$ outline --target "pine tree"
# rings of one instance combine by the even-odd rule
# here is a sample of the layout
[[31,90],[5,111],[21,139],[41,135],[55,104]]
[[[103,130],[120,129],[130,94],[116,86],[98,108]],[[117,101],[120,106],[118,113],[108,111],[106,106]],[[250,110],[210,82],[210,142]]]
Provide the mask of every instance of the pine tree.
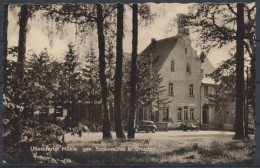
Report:
[[59,85],[60,85],[59,91],[60,89],[63,94],[62,98],[64,103],[65,103],[65,107],[67,107],[68,111],[68,118],[73,118],[73,107],[76,102],[77,102],[79,91],[79,84],[78,86],[80,72],[77,70],[78,62],[77,64],[77,59],[78,55],[77,55],[73,45],[71,44],[69,44],[67,53],[65,55],[65,61],[62,65],[62,73]]
[[51,64],[51,59],[49,54],[45,48],[39,55],[38,55],[34,53],[32,54],[28,61],[26,61],[25,68],[25,72],[24,77],[26,85],[26,92],[24,100],[26,113],[30,113],[29,114],[31,118],[33,114],[33,111],[37,110],[41,111],[43,107],[47,106],[52,105],[51,101],[54,97],[54,84],[57,76],[54,74],[53,69],[54,69]]
[[[84,59],[85,64],[83,70],[82,68],[83,74],[83,81],[82,85],[83,91],[81,92],[83,99],[84,102],[88,102],[86,103],[89,104],[89,113],[92,113],[92,108],[94,104],[101,101],[100,83],[99,78],[98,71],[97,56],[95,55],[93,45],[91,41],[88,54],[85,57],[85,61]],[[93,118],[89,118],[90,120]]]
[[153,64],[154,64],[156,60],[147,55],[140,55],[140,58],[138,59],[137,80],[137,100],[139,104],[138,104],[137,108],[140,109],[142,106],[147,107],[152,111],[155,109],[160,110],[166,107],[168,103],[170,103],[169,99],[167,98],[162,98],[161,95],[166,91],[165,86],[162,86],[161,83],[163,79],[160,76],[153,68]]

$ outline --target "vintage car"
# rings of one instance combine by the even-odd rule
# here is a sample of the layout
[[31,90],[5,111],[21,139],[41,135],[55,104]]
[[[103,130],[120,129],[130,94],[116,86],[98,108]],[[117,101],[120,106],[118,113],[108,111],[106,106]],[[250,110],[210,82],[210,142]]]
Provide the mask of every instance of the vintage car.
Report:
[[200,130],[199,126],[197,126],[194,124],[187,121],[186,121],[182,123],[181,127],[183,131],[185,131],[189,130],[198,132]]
[[137,124],[135,128],[135,132],[143,131],[148,132],[150,131],[154,133],[156,132],[157,128],[153,121],[143,120],[141,121]]
[[182,130],[183,124],[183,122],[181,121],[177,122],[171,124],[169,129],[176,130]]

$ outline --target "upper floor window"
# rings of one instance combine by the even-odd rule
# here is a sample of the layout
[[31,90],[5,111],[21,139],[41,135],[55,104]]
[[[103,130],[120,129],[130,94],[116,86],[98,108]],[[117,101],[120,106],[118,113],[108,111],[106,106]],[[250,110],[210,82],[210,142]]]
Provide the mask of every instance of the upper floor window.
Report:
[[185,48],[185,54],[187,54],[187,48]]
[[173,83],[169,83],[169,88],[168,86],[169,91],[169,95],[174,95],[173,92]]
[[204,86],[204,96],[207,97],[208,95],[208,86],[206,86],[208,85]]
[[174,62],[175,61],[171,61],[171,72],[174,72],[175,71]]
[[192,84],[190,84],[189,89],[189,94],[190,96],[194,96],[194,85]]
[[189,63],[187,63],[186,67],[186,71],[187,73],[191,73],[191,68]]

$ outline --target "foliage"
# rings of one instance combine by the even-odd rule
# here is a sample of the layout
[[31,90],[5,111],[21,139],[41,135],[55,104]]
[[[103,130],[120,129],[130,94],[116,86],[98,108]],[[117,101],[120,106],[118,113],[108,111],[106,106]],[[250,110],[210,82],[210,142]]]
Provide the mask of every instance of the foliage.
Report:
[[152,10],[151,5],[146,3],[147,4],[139,4],[138,7],[138,14],[140,17],[139,23],[142,27],[142,25],[146,26],[152,23],[153,23],[154,19],[159,15],[160,15],[160,14],[153,11]]
[[56,80],[57,76],[58,75],[54,72],[57,70],[54,66],[54,62],[51,62],[51,59],[47,51],[47,49],[45,49],[37,56],[34,52],[31,56],[31,57],[28,62],[26,67],[27,71],[27,86],[28,84],[27,94],[29,95],[28,102],[29,100],[31,106],[37,107],[51,105],[50,101],[51,101],[54,95],[55,88],[54,81]]
[[161,86],[162,78],[156,72],[152,67],[155,62],[156,57],[154,59],[147,55],[141,55],[138,60],[137,67],[138,65],[137,72],[137,99],[139,103],[139,107],[143,105],[146,106],[152,105],[157,110],[164,108],[169,102],[168,98],[161,98],[161,95],[166,91],[165,86]]
[[96,54],[95,56],[93,45],[91,41],[89,50],[85,57],[84,62],[84,66],[82,69],[82,76],[83,80],[82,87],[83,91],[81,96],[83,97],[84,102],[89,102],[87,103],[93,104],[99,102],[101,99],[100,86],[98,70],[98,62]]
[[[190,27],[193,31],[200,34],[200,38],[196,42],[197,46],[199,46],[204,52],[208,53],[212,48],[217,47],[221,48],[221,47],[230,43],[236,40],[236,31],[235,27],[237,23],[236,22],[237,13],[235,12],[236,4],[222,3],[215,4],[213,3],[204,3],[200,4],[193,4],[190,8],[188,15],[182,15],[179,19],[175,20],[181,25]],[[254,22],[255,4],[247,4],[245,8],[245,16],[246,14],[245,23],[246,33],[245,42],[249,47],[252,53],[254,45],[251,45],[249,42],[255,39],[255,20]]]
[[[51,123],[41,123],[38,121],[23,118],[22,113],[23,107],[10,102],[10,99],[4,95],[4,99],[3,103],[4,107],[4,111],[3,115],[4,117],[3,121],[4,131],[3,137],[4,149],[4,159],[6,162],[21,163],[25,162],[29,163],[33,163],[38,156],[45,156],[49,158],[52,158],[51,152],[31,152],[31,147],[60,147],[66,145],[62,137],[65,134],[61,127]],[[44,162],[48,163],[48,159]]]
[[221,109],[220,108],[228,102],[230,102],[230,103],[235,101],[236,90],[235,85],[236,76],[235,73],[235,59],[233,58],[231,58],[227,60],[222,62],[222,64],[220,64],[218,68],[216,68],[211,74],[207,75],[216,81],[215,82],[220,84],[217,89],[216,94],[217,95],[210,95],[209,98],[209,103],[217,107],[216,111],[221,111]]
[[68,109],[68,117],[73,117],[73,110],[72,106],[78,101],[81,87],[81,85],[79,85],[80,81],[80,73],[78,69],[77,70],[78,64],[77,59],[78,55],[77,55],[73,45],[69,43],[68,48],[68,50],[65,55],[65,62],[61,64],[61,69],[62,71],[60,77],[58,89],[60,90],[59,96],[62,101],[63,105]]
[[[75,163],[134,163],[191,163],[253,163],[254,159],[255,144],[253,140],[245,141],[235,141],[227,140],[219,139],[215,137],[213,138],[199,138],[183,137],[175,138],[175,141],[169,140],[149,140],[149,144],[143,144],[148,139],[123,140],[101,141],[100,140],[80,143],[78,142],[68,144],[79,149],[75,152],[56,152],[55,157],[59,159],[70,158]],[[118,148],[127,150],[125,151],[115,151],[111,152],[107,151],[96,151],[96,148]],[[138,151],[137,148],[152,149],[149,151]],[[93,152],[85,152],[83,151],[88,148],[92,148]],[[221,138],[227,138],[226,136]],[[130,148],[133,150],[128,150]]]
[[[54,21],[55,23],[56,33],[62,35],[66,33],[65,25],[71,24],[75,26],[76,34],[75,34],[79,39],[81,44],[86,44],[86,40],[90,36],[94,34],[97,27],[96,20],[97,22],[97,10],[95,4],[57,4],[53,5],[45,5],[43,9],[43,17],[48,21]],[[106,37],[111,38],[111,36],[115,36],[116,30],[115,32],[116,14],[115,10],[117,5],[113,4],[102,4],[103,12],[102,10],[103,17],[103,21],[104,33]],[[54,30],[48,30],[50,34]]]

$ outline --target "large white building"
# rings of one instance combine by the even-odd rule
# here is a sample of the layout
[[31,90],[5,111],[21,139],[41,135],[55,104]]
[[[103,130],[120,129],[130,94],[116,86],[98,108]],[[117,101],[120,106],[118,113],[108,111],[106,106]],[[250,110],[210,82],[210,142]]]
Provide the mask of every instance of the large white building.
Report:
[[[157,62],[153,66],[153,70],[155,70],[158,75],[163,78],[161,85],[167,88],[161,98],[169,98],[170,102],[164,109],[157,111],[145,110],[145,114],[143,119],[154,120],[158,122],[176,122],[185,120],[194,121],[201,125],[216,125],[216,120],[223,126],[229,127],[229,129],[232,129],[234,120],[234,108],[231,106],[223,107],[223,111],[217,112],[214,106],[209,105],[208,95],[216,94],[218,84],[212,79],[206,76],[215,70],[214,68],[208,59],[198,54],[196,50],[194,50],[191,44],[190,33],[189,29],[178,25],[178,34],[175,36],[159,40],[151,39],[151,43],[141,52],[140,56],[145,55],[150,56],[157,59]],[[230,110],[227,112],[224,110],[226,109]]]

